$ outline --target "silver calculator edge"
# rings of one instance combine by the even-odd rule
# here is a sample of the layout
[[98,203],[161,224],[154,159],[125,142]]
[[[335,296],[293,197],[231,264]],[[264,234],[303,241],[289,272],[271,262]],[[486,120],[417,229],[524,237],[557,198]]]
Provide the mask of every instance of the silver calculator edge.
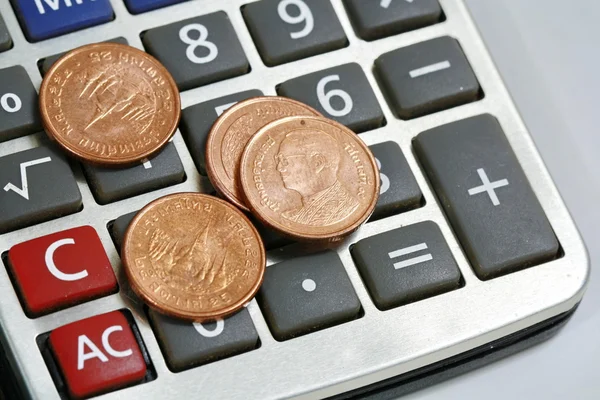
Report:
[[[355,34],[341,0],[331,0],[350,43],[346,48],[272,68],[264,66],[242,17],[240,7],[251,0],[195,0],[136,16],[130,15],[121,0],[110,0],[116,16],[113,22],[37,43],[27,43],[8,1],[0,2],[0,11],[12,36],[15,48],[0,56],[0,68],[16,65],[24,66],[37,89],[42,81],[36,60],[85,44],[124,36],[134,47],[143,48],[139,34],[147,29],[220,10],[227,11],[252,68],[249,74],[187,91],[181,94],[183,108],[214,98],[251,89],[261,89],[265,94],[274,95],[276,85],[297,76],[350,62],[358,62],[365,72],[387,120],[386,126],[359,135],[369,145],[389,140],[397,142],[405,155],[427,202],[424,207],[367,224],[340,245],[338,251],[363,307],[364,315],[357,320],[283,342],[274,340],[255,300],[248,307],[261,341],[259,349],[176,374],[169,370],[141,306],[129,297],[123,275],[119,273],[120,261],[107,229],[107,222],[140,208],[153,199],[169,193],[184,191],[206,191],[209,183],[197,171],[180,133],[175,134],[174,142],[185,168],[187,180],[180,184],[104,206],[96,204],[82,174],[76,170],[78,184],[83,197],[84,209],[78,213],[0,236],[0,253],[18,243],[71,227],[90,225],[96,229],[116,271],[121,289],[119,293],[34,319],[28,318],[23,311],[5,268],[0,268],[0,323],[28,391],[34,399],[59,399],[58,393],[35,341],[38,335],[74,321],[105,312],[126,308],[132,311],[157,373],[157,380],[102,395],[98,399],[166,398],[259,399],[326,397],[404,373],[456,355],[528,327],[573,308],[583,296],[590,269],[587,253],[581,238],[526,129],[462,0],[439,0],[447,19],[443,23],[372,42],[363,42]],[[564,255],[557,260],[487,281],[480,281],[472,271],[411,149],[411,139],[424,130],[482,113],[490,113],[498,118],[560,242]],[[439,225],[458,264],[465,282],[464,288],[386,311],[379,311],[373,303],[350,256],[349,246],[364,237],[429,219]],[[373,63],[379,54],[444,35],[458,39],[485,93],[485,97],[479,101],[408,121],[394,117],[373,75]],[[41,138],[40,133],[0,144],[0,156],[37,146]],[[277,250],[269,253],[268,265],[281,259]]]

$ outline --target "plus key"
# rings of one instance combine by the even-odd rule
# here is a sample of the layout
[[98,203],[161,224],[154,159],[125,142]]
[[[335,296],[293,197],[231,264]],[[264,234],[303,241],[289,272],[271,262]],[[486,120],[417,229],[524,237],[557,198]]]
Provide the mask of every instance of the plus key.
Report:
[[519,163],[498,121],[490,115],[486,114],[451,123],[423,132],[416,137],[413,143],[416,152],[445,211],[478,277],[484,280],[555,259],[559,250],[559,245],[552,228]]

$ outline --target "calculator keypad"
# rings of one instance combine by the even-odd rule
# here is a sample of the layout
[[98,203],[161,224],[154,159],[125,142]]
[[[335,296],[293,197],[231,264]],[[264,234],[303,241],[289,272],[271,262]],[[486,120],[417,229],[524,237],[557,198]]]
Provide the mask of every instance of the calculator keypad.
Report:
[[6,51],[12,47],[12,40],[4,21],[2,17],[2,15],[0,15],[0,52]]
[[283,96],[290,97],[310,105],[325,116],[341,123],[358,133],[382,126],[384,122],[383,113],[362,68],[356,62],[331,68],[295,78],[282,83],[278,87],[278,93]]
[[250,66],[232,25],[225,12],[216,12],[148,30],[143,35],[142,40],[147,51],[158,59],[169,71],[173,76],[180,90],[186,90],[233,77],[249,72]]
[[15,66],[0,70],[0,143],[14,138],[34,133],[41,130],[41,126],[38,105],[38,95],[25,69],[21,66]]
[[89,164],[84,164],[84,170],[93,193],[98,203],[105,204],[138,195],[182,182],[185,176],[185,172],[183,166],[173,143],[169,143],[159,154],[150,159],[146,159],[134,166],[119,169],[96,166]]
[[[256,87],[305,102],[323,114],[360,133],[399,123],[385,118],[370,81],[377,82],[395,116],[409,120],[481,99],[483,90],[457,39],[445,36],[368,57],[367,63],[343,56],[344,62],[324,55],[350,45],[338,16],[340,8],[328,0],[249,0],[238,9],[202,14],[202,7],[183,18],[145,26],[139,31],[144,48],[167,67],[183,91],[248,74],[252,68],[246,56],[256,51],[273,76],[286,76],[277,83],[238,79],[198,91],[197,103],[182,110],[181,134],[199,172],[206,176],[204,153],[208,131],[219,115],[238,101],[264,93],[257,89],[235,92],[237,82],[242,82],[238,90]],[[418,222],[357,240],[349,249],[352,261],[343,263],[335,251],[285,258],[299,245],[253,220],[276,264],[270,265],[255,303],[246,308],[227,319],[198,324],[175,320],[147,309],[148,320],[168,368],[176,373],[258,349],[262,344],[252,318],[263,315],[271,334],[263,343],[292,340],[363,317],[362,306],[346,270],[357,272],[373,302],[365,311],[373,313],[373,305],[383,311],[463,288],[462,274],[438,225],[432,221]],[[414,174],[424,171],[478,279],[486,280],[560,257],[560,246],[497,121],[492,116],[481,116],[437,127],[414,137],[413,149],[421,165],[412,170],[393,134],[401,139],[406,132],[382,129],[367,135],[380,170],[381,195],[366,231],[386,223],[379,220],[425,206],[424,196]],[[35,318],[116,292],[142,305],[124,279],[119,287],[96,229],[85,226],[57,232],[15,245],[9,250],[6,263],[27,316]],[[91,396],[143,382],[152,366],[128,311],[117,311],[85,319],[52,331],[49,343],[61,373],[49,367],[62,397],[67,386],[71,397]],[[0,234],[80,211],[83,202],[73,173],[64,155],[50,144],[0,157]],[[101,210],[110,210],[108,229],[118,253],[128,226],[137,213],[105,205],[185,181],[185,172],[174,143],[152,158],[129,168],[117,170],[82,164],[85,181]],[[442,22],[446,18],[437,0],[342,0],[345,11],[358,38],[359,45]],[[113,20],[112,0],[54,1],[10,0],[28,40],[36,42]],[[23,66],[0,69],[0,142],[41,131],[36,91]],[[151,13],[134,17],[143,22],[163,8],[189,0],[122,0],[130,14]],[[82,345],[91,353],[80,370],[71,342],[84,334],[90,340]],[[320,70],[313,72],[287,68],[283,65],[314,56]],[[12,40],[0,15],[0,53],[12,48]],[[43,76],[63,53],[41,58],[38,64]],[[131,18],[120,4],[115,18]],[[497,214],[506,204],[513,214]],[[108,42],[127,43],[126,38],[118,37]],[[172,7],[173,15],[187,6]],[[249,39],[257,49],[246,48]],[[265,67],[255,66],[259,76]],[[101,339],[106,333],[108,346]]]
[[457,40],[446,36],[415,44],[381,55],[375,62],[376,71],[393,110],[400,119],[411,119],[478,100],[480,96],[480,87],[476,77]]
[[149,316],[154,331],[159,341],[163,353],[170,369],[177,372],[192,368],[206,363],[255,349],[259,342],[259,338],[249,313],[246,308],[227,318],[205,323],[193,323],[171,318],[149,309]]
[[442,14],[442,10],[437,0],[419,0],[415,1],[397,0],[382,0],[378,1],[368,0],[344,0],[344,4],[354,26],[358,34],[362,39],[369,40],[374,40],[438,23]]
[[[0,158],[0,211],[0,233],[4,233],[76,212],[82,207],[82,197],[70,167],[60,151],[49,145],[39,147],[8,155]],[[60,181],[60,185],[55,184]]]
[[267,66],[274,66],[342,48],[346,46],[348,42],[342,27],[329,0],[263,0],[247,4],[242,9],[244,18],[264,62]]
[[64,2],[60,1],[11,0],[16,9],[22,25],[27,37],[30,41],[35,42],[51,38],[107,22],[113,19],[113,10],[109,0],[81,1]]

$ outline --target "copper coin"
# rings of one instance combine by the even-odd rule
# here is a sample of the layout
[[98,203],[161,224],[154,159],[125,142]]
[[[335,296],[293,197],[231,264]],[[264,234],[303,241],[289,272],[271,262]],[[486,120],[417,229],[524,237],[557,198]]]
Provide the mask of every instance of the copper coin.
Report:
[[212,320],[224,317],[240,309],[254,297],[262,282],[266,265],[265,250],[258,232],[243,213],[225,201],[212,196],[195,193],[177,193],[157,199],[142,209],[132,221],[125,235],[122,248],[122,259],[131,286],[138,296],[158,311],[171,316],[194,321]]
[[355,133],[339,123],[320,117],[289,117],[275,121],[264,127],[250,140],[241,160],[240,181],[248,204],[254,214],[267,225],[297,240],[316,241],[336,241],[356,230],[372,214],[379,195],[379,174],[375,159],[369,149]]
[[151,156],[167,144],[177,128],[181,111],[179,92],[173,78],[160,62],[146,53],[130,46],[112,43],[101,43],[83,46],[68,53],[58,60],[47,73],[41,85],[39,101],[43,124],[50,137],[54,139],[66,150],[73,155],[91,163],[111,166],[130,164]]
[[294,100],[282,97],[271,96],[250,98],[234,105],[221,115],[214,124],[208,136],[205,156],[208,176],[216,190],[223,196],[243,210],[248,211],[239,182],[239,169],[241,156],[248,141],[262,127],[273,121],[284,117],[300,115],[319,116],[319,112],[304,104]]

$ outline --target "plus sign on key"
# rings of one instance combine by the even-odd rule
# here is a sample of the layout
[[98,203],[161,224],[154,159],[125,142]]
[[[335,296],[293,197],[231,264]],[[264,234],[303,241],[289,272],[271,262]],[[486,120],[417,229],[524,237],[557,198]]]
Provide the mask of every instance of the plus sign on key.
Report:
[[12,1],[27,37],[30,41],[35,42],[47,39],[107,22],[113,19],[113,11],[109,0],[12,0]]
[[552,228],[521,167],[498,121],[491,115],[485,114],[444,125],[421,133],[413,141],[414,148],[449,219],[478,277],[485,280],[549,261],[557,257],[560,246]]

